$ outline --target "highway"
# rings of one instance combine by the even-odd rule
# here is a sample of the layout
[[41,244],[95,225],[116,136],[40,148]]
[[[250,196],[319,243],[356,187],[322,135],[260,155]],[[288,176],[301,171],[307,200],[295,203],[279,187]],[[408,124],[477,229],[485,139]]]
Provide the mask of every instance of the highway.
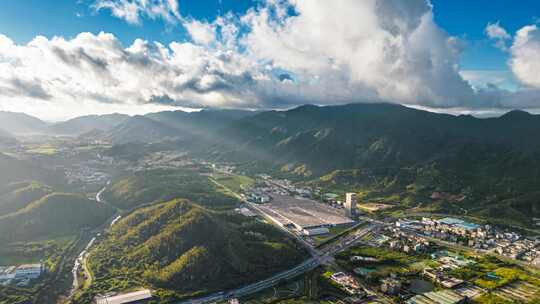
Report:
[[[107,187],[106,186],[102,188],[96,195],[95,200],[100,203],[103,203],[103,200],[101,198],[102,194],[106,191]],[[108,180],[107,185],[109,185],[110,181],[109,182]]]
[[274,286],[284,280],[291,279],[310,271],[316,268],[320,265],[325,264],[333,260],[333,256],[340,251],[344,250],[358,242],[357,241],[379,225],[373,224],[369,225],[347,236],[334,245],[328,247],[323,250],[319,251],[312,247],[310,251],[314,256],[293,268],[280,273],[261,281],[247,285],[243,287],[234,290],[215,293],[201,298],[193,299],[178,302],[175,304],[201,304],[219,301],[223,301],[252,294]]
[[[70,289],[68,299],[71,299],[77,290],[81,287],[81,283],[78,279],[78,270],[82,267],[85,272],[86,276],[91,282],[92,278],[90,273],[86,267],[85,263],[88,256],[88,252],[96,240],[96,236],[97,236],[111,226],[122,217],[116,212],[113,216],[102,225],[91,232],[95,235],[89,240],[89,242],[80,253],[75,261],[71,271],[73,278],[72,288]],[[96,194],[95,199],[97,203],[107,204],[107,202],[102,199],[102,195],[106,190],[111,181],[109,180],[103,188]]]
[[[364,236],[375,228],[381,227],[384,223],[367,218],[362,218],[368,225],[352,233],[347,234],[329,245],[319,250],[315,248],[301,237],[290,230],[276,223],[282,231],[298,240],[310,253],[312,257],[295,267],[258,282],[247,285],[233,290],[217,292],[207,296],[199,298],[186,300],[177,302],[176,304],[202,304],[219,301],[223,301],[252,294],[274,286],[284,280],[291,279],[310,271],[321,265],[327,265],[333,263],[333,258],[335,254],[348,248],[354,245]],[[239,195],[224,185],[211,178],[214,183],[228,190],[240,199],[247,207],[273,222],[275,221],[256,206],[258,205],[249,202]]]

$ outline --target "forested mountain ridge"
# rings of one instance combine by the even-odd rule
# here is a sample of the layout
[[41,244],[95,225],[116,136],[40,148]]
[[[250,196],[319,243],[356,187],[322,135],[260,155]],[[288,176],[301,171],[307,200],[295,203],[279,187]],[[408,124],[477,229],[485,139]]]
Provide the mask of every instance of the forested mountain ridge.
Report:
[[[341,180],[341,185],[370,190],[388,197],[392,196],[402,204],[413,206],[431,204],[430,195],[434,192],[447,192],[467,196],[462,205],[442,206],[442,210],[467,207],[489,216],[497,213],[493,210],[503,209],[510,218],[529,223],[532,216],[540,216],[540,208],[534,202],[539,195],[537,190],[540,183],[540,142],[537,137],[540,132],[540,116],[520,111],[512,111],[500,117],[481,119],[466,115],[456,116],[429,112],[391,104],[348,104],[350,105],[320,107],[311,105],[302,106],[288,111],[270,111],[235,121],[216,136],[219,140],[202,145],[195,153],[203,153],[212,160],[236,162],[261,169],[260,163],[292,178],[303,180],[315,180],[333,173],[336,178]],[[331,177],[317,183],[323,185],[337,184]],[[354,177],[346,173],[352,170],[359,170]]]
[[222,141],[215,145],[215,155],[226,158],[243,157],[259,158],[282,163],[295,162],[303,163],[318,173],[326,173],[332,170],[376,166],[399,166],[415,164],[453,153],[457,149],[465,145],[502,146],[505,150],[512,149],[524,152],[535,152],[540,146],[540,141],[536,140],[536,135],[540,128],[540,117],[519,111],[512,111],[498,118],[480,119],[469,116],[454,116],[446,114],[438,114],[390,104],[348,104],[350,105],[320,107],[309,105],[303,106],[287,111],[269,111],[234,122],[218,136]]
[[70,235],[77,232],[83,228],[94,228],[102,224],[113,214],[113,210],[106,205],[91,201],[81,195],[64,193],[51,193],[29,204],[15,212],[0,216],[0,231],[4,232],[0,236],[1,242],[23,241],[27,241],[42,237],[46,237],[50,238],[55,236]]
[[105,115],[91,115],[78,117],[62,122],[57,123],[50,126],[47,131],[52,134],[71,135],[79,135],[96,130],[101,131],[107,131],[124,122],[130,116],[121,114],[109,114]]
[[160,300],[168,300],[179,297],[228,289],[269,276],[301,261],[305,253],[296,246],[294,241],[271,226],[249,218],[227,212],[212,211],[183,199],[176,199],[170,201],[138,209],[114,225],[104,241],[100,242],[91,254],[91,266],[96,278],[95,289],[104,292],[114,287],[115,282],[121,281],[124,287],[152,286]]
[[47,128],[49,124],[35,117],[22,113],[0,111],[0,128],[12,134],[30,134],[41,133]]

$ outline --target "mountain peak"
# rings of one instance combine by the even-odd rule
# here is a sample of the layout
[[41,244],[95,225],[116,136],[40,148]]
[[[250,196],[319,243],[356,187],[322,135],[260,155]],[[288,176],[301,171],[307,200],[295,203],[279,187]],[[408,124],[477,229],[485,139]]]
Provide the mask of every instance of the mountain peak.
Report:
[[516,109],[513,110],[508,112],[501,116],[501,118],[508,119],[522,119],[532,117],[530,116],[534,116],[527,111]]

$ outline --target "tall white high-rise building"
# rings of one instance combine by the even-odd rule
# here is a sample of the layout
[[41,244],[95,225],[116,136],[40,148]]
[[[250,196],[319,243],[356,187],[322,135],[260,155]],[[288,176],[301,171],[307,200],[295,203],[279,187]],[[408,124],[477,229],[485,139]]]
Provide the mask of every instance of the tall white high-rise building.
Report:
[[356,216],[357,214],[357,200],[356,193],[346,193],[345,209],[345,213],[348,217],[352,218]]

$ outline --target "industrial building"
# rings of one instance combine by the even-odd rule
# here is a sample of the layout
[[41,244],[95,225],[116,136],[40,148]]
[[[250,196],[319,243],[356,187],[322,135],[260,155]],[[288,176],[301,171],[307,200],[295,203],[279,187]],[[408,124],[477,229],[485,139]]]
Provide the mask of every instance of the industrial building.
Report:
[[[261,205],[256,205],[258,209],[274,222],[284,227],[296,228],[299,231],[312,230],[318,228],[325,228],[342,225],[349,225],[354,223],[354,221],[344,216],[341,210],[332,207],[309,199],[289,196],[285,195],[272,194],[272,200],[268,203]],[[314,230],[313,233],[319,233],[323,231]]]
[[319,228],[305,229],[303,230],[303,234],[306,236],[314,236],[327,234],[331,231],[327,228],[325,227],[321,227]]
[[95,298],[95,303],[98,304],[139,304],[146,303],[152,299],[152,295],[150,290],[146,289],[145,290],[141,290],[133,292],[118,295],[110,296],[99,296]]
[[44,271],[44,264],[24,264],[17,266],[10,266],[0,267],[0,281],[14,280],[19,281],[27,280],[36,279],[40,277]]
[[15,279],[35,279],[40,277],[43,271],[43,265],[41,264],[25,264],[17,267],[15,271]]

